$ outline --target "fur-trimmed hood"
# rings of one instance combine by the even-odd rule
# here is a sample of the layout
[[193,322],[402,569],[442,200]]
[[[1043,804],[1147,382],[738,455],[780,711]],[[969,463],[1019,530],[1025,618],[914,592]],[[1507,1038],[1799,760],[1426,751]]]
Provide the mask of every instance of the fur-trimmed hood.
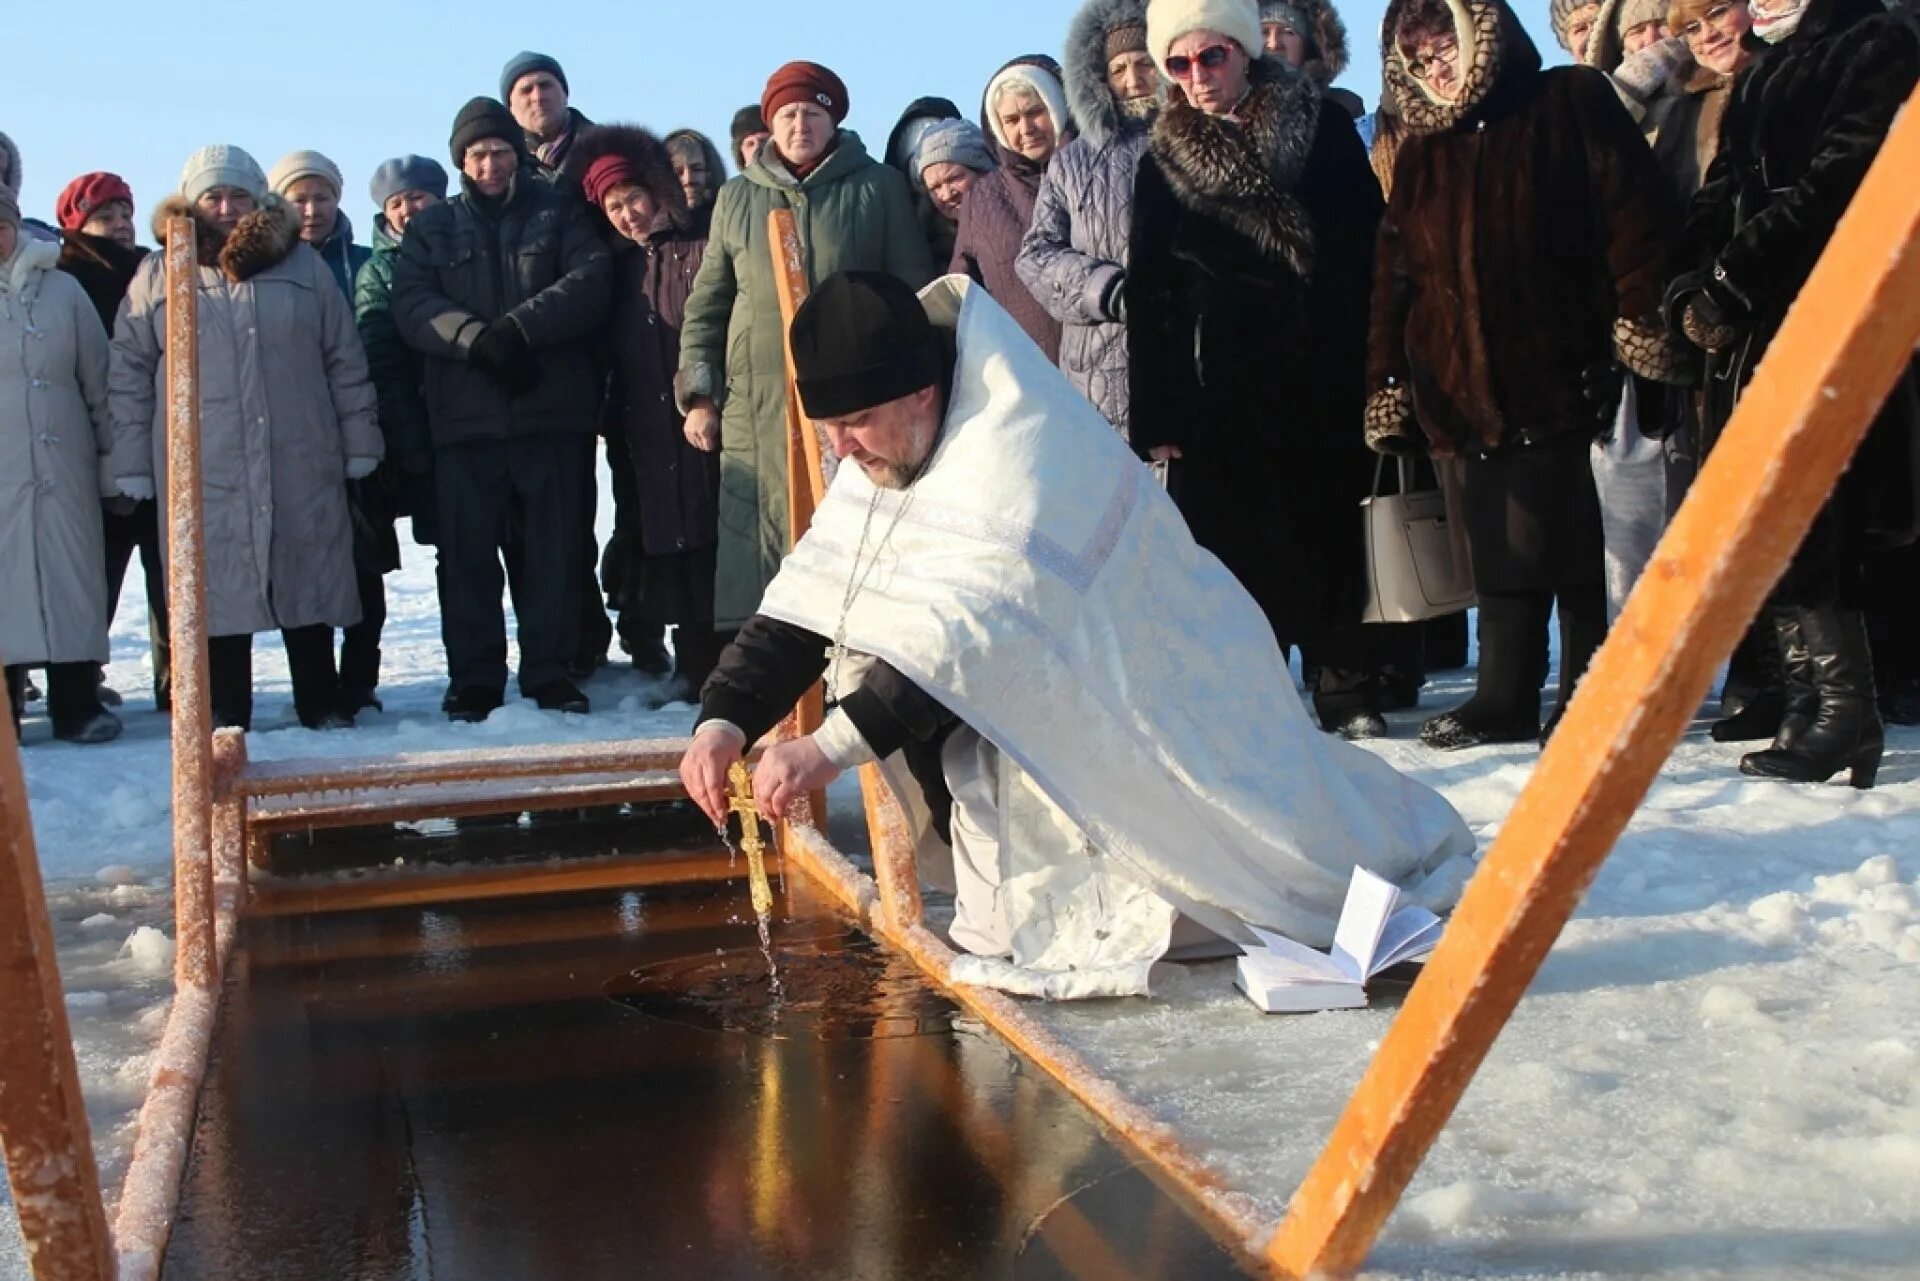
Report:
[[197,261],[202,267],[217,268],[233,283],[242,283],[284,262],[301,244],[299,214],[279,196],[268,193],[253,212],[243,217],[229,235],[210,224],[182,195],[172,194],[163,199],[155,208],[151,224],[156,239],[164,248],[168,219],[183,215],[194,218],[197,236]]
[[35,296],[46,273],[56,269],[59,257],[59,246],[56,242],[20,237],[12,257],[0,262],[0,298],[17,298],[30,305]]
[[[641,186],[649,193],[669,222],[678,227],[687,226],[689,218],[685,195],[672,166],[671,156],[664,142],[642,126],[616,123],[590,127],[577,136],[561,170],[560,180],[584,200],[584,178],[593,164],[606,155],[621,155],[638,173]],[[605,234],[614,234],[601,209],[591,201],[587,201],[597,224]],[[717,153],[708,156],[710,166],[718,159]]]
[[1261,58],[1251,64],[1252,89],[1238,110],[1239,122],[1209,115],[1192,106],[1178,86],[1172,89],[1150,132],[1150,151],[1181,203],[1203,209],[1250,239],[1266,257],[1286,262],[1301,277],[1312,276],[1315,242],[1310,217],[1293,194],[1311,154],[1319,121],[1321,90],[1311,75],[1277,58]]
[[1504,0],[1444,0],[1453,17],[1465,81],[1458,99],[1447,104],[1430,97],[1409,72],[1399,46],[1399,32],[1410,10],[1424,0],[1391,0],[1382,24],[1382,82],[1410,136],[1438,133],[1484,113],[1506,90],[1538,73],[1542,65],[1539,51]]
[[980,126],[1002,165],[1034,179],[1045,170],[1045,166],[1036,164],[1002,143],[989,98],[992,88],[1005,75],[1016,68],[1032,68],[1052,81],[1048,103],[1050,114],[1055,115],[1056,149],[1063,147],[1077,135],[1070,108],[1065,105],[1063,71],[1055,60],[1044,55],[1024,55],[1008,62],[995,72],[982,96]]
[[1144,26],[1147,0],[1087,0],[1070,22],[1063,59],[1064,81],[1068,106],[1080,132],[1096,148],[1103,147],[1120,133],[1143,128],[1145,124],[1122,115],[1107,79],[1106,34],[1111,28],[1131,22]]
[[1345,23],[1331,0],[1288,0],[1312,26],[1311,38],[1316,49],[1302,69],[1323,89],[1328,88],[1350,65],[1350,51]]
[[671,162],[671,145],[678,140],[690,140],[701,149],[708,172],[708,186],[704,205],[709,208],[717,198],[718,193],[729,177],[725,159],[715,144],[707,135],[690,128],[682,128],[667,134],[662,143],[668,147],[669,162]]

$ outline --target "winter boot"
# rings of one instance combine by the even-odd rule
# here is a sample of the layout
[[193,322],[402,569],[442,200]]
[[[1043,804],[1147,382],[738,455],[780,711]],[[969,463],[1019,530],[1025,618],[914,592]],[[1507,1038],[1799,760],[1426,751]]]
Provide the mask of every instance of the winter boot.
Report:
[[121,736],[123,725],[119,717],[104,708],[77,726],[69,727],[56,727],[54,737],[59,740],[81,744],[99,744],[113,741]]
[[1802,628],[1801,609],[1771,605],[1766,613],[1774,638],[1770,662],[1776,665],[1741,711],[1713,725],[1711,737],[1720,742],[1758,741],[1771,736],[1775,749],[1787,749],[1812,722],[1820,704],[1810,656]]
[[1357,709],[1323,727],[1346,741],[1358,741],[1387,738],[1389,734],[1388,724],[1378,712],[1366,709]]
[[443,700],[442,708],[450,721],[462,723],[477,723],[486,721],[491,713],[502,705],[503,697],[501,691],[489,687],[471,686],[449,691]]
[[565,679],[555,679],[530,692],[539,709],[574,714],[586,714],[590,711],[589,699],[572,682]]
[[1543,593],[1486,595],[1482,596],[1479,619],[1480,661],[1475,694],[1465,705],[1425,721],[1420,732],[1421,742],[1437,750],[1450,751],[1488,744],[1536,741],[1541,730],[1539,688],[1544,676],[1540,664],[1553,597]]
[[[1795,782],[1825,782],[1844,769],[1850,771],[1850,783],[1859,790],[1873,787],[1884,748],[1884,729],[1878,710],[1864,614],[1830,605],[1795,610],[1815,697],[1813,713],[1803,725],[1790,713],[1781,727],[1788,740],[1742,758],[1741,771],[1748,776]],[[1785,654],[1791,684],[1794,656]]]
[[1746,742],[1772,739],[1781,747],[1790,745],[1793,737],[1809,723],[1818,703],[1812,684],[1797,610],[1769,605],[1759,622],[1766,632],[1751,648],[1751,674],[1755,683],[1738,710],[1711,725],[1710,734],[1716,742]]
[[659,623],[638,621],[631,625],[622,640],[636,671],[649,677],[662,678],[669,676],[673,670],[673,662],[665,644],[665,626]]

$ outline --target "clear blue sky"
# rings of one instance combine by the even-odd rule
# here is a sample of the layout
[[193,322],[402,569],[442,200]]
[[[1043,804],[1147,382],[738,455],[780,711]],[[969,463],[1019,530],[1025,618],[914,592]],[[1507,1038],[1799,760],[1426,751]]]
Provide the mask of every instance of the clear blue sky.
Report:
[[[375,164],[390,156],[413,151],[447,163],[446,138],[458,106],[476,94],[496,94],[499,69],[512,54],[527,47],[551,54],[566,67],[574,105],[596,120],[634,120],[663,132],[680,127],[700,128],[726,150],[726,126],[737,107],[756,100],[768,74],[787,59],[808,58],[833,67],[850,87],[853,126],[877,153],[903,105],[924,93],[948,96],[972,117],[987,80],[1001,63],[1027,52],[1059,54],[1075,3],[1062,0],[705,0],[627,0],[622,4],[469,0],[460,3],[272,5],[205,0],[192,7],[190,45],[169,59],[175,11],[149,0],[95,0],[82,6],[25,0],[4,21],[13,55],[0,85],[0,130],[11,134],[24,156],[23,211],[51,222],[57,192],[74,176],[97,168],[120,172],[135,188],[143,243],[149,215],[191,151],[212,141],[240,144],[266,168],[291,149],[316,148],[340,163],[348,182],[344,203],[364,242],[373,214],[365,186]],[[1349,0],[1339,6],[1349,28],[1354,64],[1341,81],[1373,105],[1379,85],[1378,28],[1385,0]],[[1545,0],[1520,0],[1521,11],[1545,53],[1558,56],[1545,21]]]

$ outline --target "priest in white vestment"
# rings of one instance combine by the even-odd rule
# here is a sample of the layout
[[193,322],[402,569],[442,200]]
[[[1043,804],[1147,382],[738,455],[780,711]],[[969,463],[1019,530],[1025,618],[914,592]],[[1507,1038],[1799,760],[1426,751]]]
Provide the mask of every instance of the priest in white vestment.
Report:
[[1178,510],[1119,437],[986,292],[960,276],[937,280],[918,297],[889,275],[849,272],[826,278],[794,317],[791,340],[801,405],[825,429],[840,464],[822,507],[702,692],[700,719],[680,771],[692,797],[717,823],[724,821],[726,769],[824,676],[831,710],[817,734],[770,749],[753,775],[762,809],[775,813],[849,769],[877,759],[920,825],[920,876],[955,895],[956,980],[1057,998],[1144,993],[1154,960],[1253,941],[1248,923],[1321,947],[1329,944],[1354,866],[1365,866],[1436,912],[1451,907],[1473,867],[1474,838],[1446,800],[1364,750],[1318,731],[1306,714],[1266,617],[1221,563],[1194,543]]

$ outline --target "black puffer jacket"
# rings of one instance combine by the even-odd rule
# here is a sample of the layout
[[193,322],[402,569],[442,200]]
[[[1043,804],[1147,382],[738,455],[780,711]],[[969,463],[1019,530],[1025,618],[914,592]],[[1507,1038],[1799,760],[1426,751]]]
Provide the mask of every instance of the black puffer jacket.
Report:
[[[591,343],[607,319],[611,296],[611,255],[579,197],[523,172],[501,202],[476,196],[468,183],[462,195],[424,210],[410,221],[394,270],[392,311],[402,339],[427,358],[425,392],[434,446],[482,439],[594,431],[604,388]],[[539,371],[539,382],[524,395],[511,398],[468,359],[468,351],[489,322],[510,315],[526,335]]]
[[[1911,15],[1887,12],[1876,0],[1814,0],[1795,34],[1767,51],[1738,79],[1721,125],[1719,150],[1689,211],[1681,263],[1692,268],[1669,292],[1669,315],[1677,317],[1689,295],[1704,291],[1734,320],[1740,341],[1713,356],[1707,382],[1706,429],[1709,442],[1716,436],[1823,252],[1920,74],[1920,31]],[[1889,400],[1840,489],[1840,514],[1850,533],[1883,541],[1906,541],[1920,524],[1920,407],[1913,370]]]
[[63,234],[58,268],[78,281],[97,311],[107,334],[112,335],[118,310],[143,260],[150,251],[140,246],[125,246],[115,241],[81,232],[67,232]]

